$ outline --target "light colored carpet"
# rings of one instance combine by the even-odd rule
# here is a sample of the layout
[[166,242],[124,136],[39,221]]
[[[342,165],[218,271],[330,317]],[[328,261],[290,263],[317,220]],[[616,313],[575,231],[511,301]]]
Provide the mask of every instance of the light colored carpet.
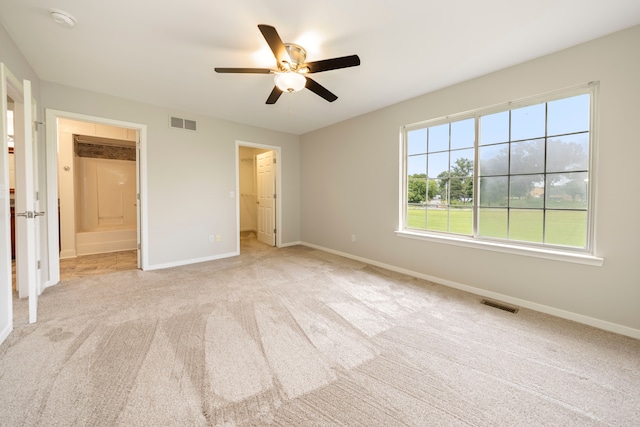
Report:
[[42,293],[38,324],[26,325],[27,301],[16,301],[16,328],[0,349],[0,425],[7,426],[162,426],[192,426],[275,425],[300,426],[346,425],[350,426],[443,425],[484,426],[491,425],[640,426],[640,341],[522,309],[516,315],[480,304],[479,297],[305,247],[270,249],[251,239],[245,239],[240,257],[157,271],[129,271],[66,281]]

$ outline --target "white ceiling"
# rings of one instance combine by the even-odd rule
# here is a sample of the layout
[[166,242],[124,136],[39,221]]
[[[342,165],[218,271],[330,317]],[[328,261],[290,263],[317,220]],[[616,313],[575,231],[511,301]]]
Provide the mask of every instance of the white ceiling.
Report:
[[[41,79],[53,82],[167,107],[176,111],[205,115],[296,134],[301,134],[478,76],[596,38],[640,23],[640,0],[440,0],[329,0],[310,2],[283,0],[115,0],[99,1],[77,0],[0,0],[0,21]],[[265,105],[266,100],[273,87],[273,76],[254,74],[216,74],[213,67],[275,67],[275,61],[258,29],[257,24],[273,24],[284,42],[302,44],[308,51],[307,61],[313,61],[354,54],[360,55],[362,66],[313,74],[313,78],[338,96],[337,102],[329,103],[308,90],[292,94],[283,94],[276,105]],[[66,11],[79,20],[75,28],[68,29],[55,24],[48,13],[51,8]]]

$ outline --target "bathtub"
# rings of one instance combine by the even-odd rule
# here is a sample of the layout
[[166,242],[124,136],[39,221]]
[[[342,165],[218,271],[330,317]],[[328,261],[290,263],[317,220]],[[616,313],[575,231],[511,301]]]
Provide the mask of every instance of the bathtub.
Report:
[[137,229],[116,229],[111,230],[80,232],[76,233],[76,252],[78,256],[82,255],[133,250],[137,248]]

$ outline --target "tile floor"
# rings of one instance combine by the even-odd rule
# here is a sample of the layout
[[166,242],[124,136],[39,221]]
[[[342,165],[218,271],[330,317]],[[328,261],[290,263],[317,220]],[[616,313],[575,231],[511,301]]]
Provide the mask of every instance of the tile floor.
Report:
[[[106,274],[112,272],[137,269],[137,250],[80,256],[75,258],[60,259],[60,280],[62,281],[94,275]],[[250,241],[257,241],[255,232],[251,231],[241,232],[241,239],[245,245]],[[15,292],[15,260],[12,260],[13,280],[13,289]]]
[[[60,259],[60,280],[62,281],[94,275],[106,274],[112,272],[137,269],[137,251],[128,251],[79,256],[75,258]],[[16,273],[15,260],[12,260],[13,289],[15,290],[15,279]]]
[[61,281],[93,275],[107,274],[112,272],[137,269],[137,251],[131,251],[117,252],[80,256],[75,258],[63,259],[60,260],[60,277]]

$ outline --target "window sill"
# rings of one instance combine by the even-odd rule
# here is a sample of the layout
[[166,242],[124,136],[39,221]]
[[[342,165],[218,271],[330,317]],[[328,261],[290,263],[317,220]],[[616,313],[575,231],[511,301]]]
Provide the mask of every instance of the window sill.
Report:
[[565,252],[557,250],[519,246],[493,242],[475,240],[459,236],[444,236],[428,235],[417,232],[413,232],[405,230],[396,231],[396,235],[400,237],[461,246],[471,248],[487,250],[498,252],[553,260],[601,267],[604,263],[604,258],[588,254]]

